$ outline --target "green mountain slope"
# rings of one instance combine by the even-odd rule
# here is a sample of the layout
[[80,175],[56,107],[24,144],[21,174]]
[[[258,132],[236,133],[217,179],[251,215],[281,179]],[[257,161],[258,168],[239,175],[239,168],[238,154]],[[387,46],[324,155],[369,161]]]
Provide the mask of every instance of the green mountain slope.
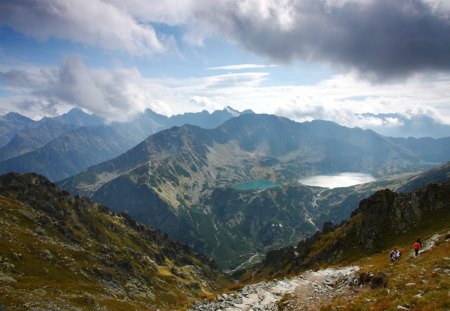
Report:
[[33,174],[23,175],[9,174],[0,177],[0,305],[10,310],[36,309],[53,310],[91,309],[128,310],[176,309],[191,301],[220,289],[229,282],[226,277],[213,268],[208,260],[191,252],[187,246],[171,240],[159,232],[132,220],[128,215],[112,213],[108,208],[58,189],[43,177]]
[[[119,211],[126,211],[140,221],[147,223],[192,246],[195,250],[203,252],[213,257],[221,268],[232,268],[271,249],[289,245],[301,238],[311,234],[327,220],[338,222],[348,216],[356,207],[360,199],[393,180],[388,179],[364,188],[327,190],[303,186],[298,183],[299,178],[310,174],[343,171],[364,171],[380,176],[421,169],[430,165],[428,159],[417,155],[415,149],[409,148],[407,142],[400,147],[389,138],[380,136],[373,132],[346,128],[330,122],[318,121],[306,123],[297,123],[290,120],[269,115],[243,115],[226,122],[218,128],[208,130],[192,126],[174,127],[151,136],[139,145],[116,158],[98,165],[62,182],[61,186],[71,192],[86,195]],[[232,188],[234,184],[253,180],[266,180],[279,183],[281,187],[261,191],[257,189],[242,191]],[[442,147],[446,140],[432,140],[442,161],[450,156],[450,144]]]

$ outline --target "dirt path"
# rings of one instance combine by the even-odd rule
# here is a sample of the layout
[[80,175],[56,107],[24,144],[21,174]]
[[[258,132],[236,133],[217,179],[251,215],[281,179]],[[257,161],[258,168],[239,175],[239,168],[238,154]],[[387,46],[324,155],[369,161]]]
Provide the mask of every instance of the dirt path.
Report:
[[305,280],[301,281],[301,286],[297,287],[293,293],[286,296],[282,304],[281,303],[282,310],[318,310],[323,306],[328,305],[336,296],[344,296],[349,297],[354,296],[357,283],[357,279],[355,273],[358,269],[355,267],[349,267],[337,270],[327,269],[309,273],[303,276]]
[[357,281],[356,272],[360,269],[354,266],[337,269],[327,269],[316,271],[308,271],[303,274],[293,278],[275,281],[257,283],[249,285],[234,293],[221,295],[214,301],[208,301],[198,302],[193,306],[191,310],[196,311],[215,311],[219,310],[228,311],[236,311],[279,310],[280,301],[285,298],[281,304],[284,310],[317,310],[317,306],[330,300],[337,295],[348,294],[353,286]]

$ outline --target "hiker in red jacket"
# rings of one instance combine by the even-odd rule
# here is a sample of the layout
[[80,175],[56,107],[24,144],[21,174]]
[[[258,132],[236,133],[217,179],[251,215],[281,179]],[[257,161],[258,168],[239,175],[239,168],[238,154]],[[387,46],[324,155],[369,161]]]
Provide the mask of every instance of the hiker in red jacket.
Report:
[[413,244],[412,246],[415,252],[415,256],[417,257],[419,253],[419,251],[422,247],[422,244],[420,239],[417,239]]

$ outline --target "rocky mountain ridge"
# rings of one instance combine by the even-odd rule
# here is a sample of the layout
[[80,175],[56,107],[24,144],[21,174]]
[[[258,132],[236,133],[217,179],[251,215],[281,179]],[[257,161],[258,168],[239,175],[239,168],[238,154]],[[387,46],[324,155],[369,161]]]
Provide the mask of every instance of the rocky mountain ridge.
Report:
[[79,310],[84,309],[119,310],[129,309],[138,310],[178,308],[204,295],[213,293],[229,283],[228,279],[214,268],[212,263],[204,257],[195,254],[186,245],[170,240],[161,233],[135,221],[125,214],[113,213],[106,207],[60,190],[45,178],[34,174],[9,174],[0,177],[0,298],[0,304],[11,310],[45,309],[58,310]]

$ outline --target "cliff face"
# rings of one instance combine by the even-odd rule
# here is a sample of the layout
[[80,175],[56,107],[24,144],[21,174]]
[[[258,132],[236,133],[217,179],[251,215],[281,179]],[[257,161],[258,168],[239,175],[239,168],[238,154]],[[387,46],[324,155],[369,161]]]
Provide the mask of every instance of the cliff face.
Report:
[[440,184],[431,184],[409,193],[396,193],[386,189],[377,192],[373,195],[361,201],[358,209],[354,211],[350,219],[335,227],[327,223],[323,231],[318,231],[310,238],[300,241],[296,247],[286,248],[268,253],[262,265],[255,269],[257,278],[293,273],[322,264],[329,264],[356,259],[389,247],[404,236],[424,227],[434,227],[438,230],[447,227],[450,222],[450,181]]
[[170,240],[158,231],[136,222],[125,214],[111,212],[107,207],[93,203],[87,199],[69,195],[41,176],[33,174],[22,175],[9,174],[0,177],[0,287],[2,291],[0,303],[10,310],[22,310],[23,306],[56,310],[67,310],[77,308],[107,308],[111,310],[144,310],[160,308],[172,309],[178,305],[216,291],[229,282],[227,278],[215,269],[209,260],[192,252],[186,245]]

